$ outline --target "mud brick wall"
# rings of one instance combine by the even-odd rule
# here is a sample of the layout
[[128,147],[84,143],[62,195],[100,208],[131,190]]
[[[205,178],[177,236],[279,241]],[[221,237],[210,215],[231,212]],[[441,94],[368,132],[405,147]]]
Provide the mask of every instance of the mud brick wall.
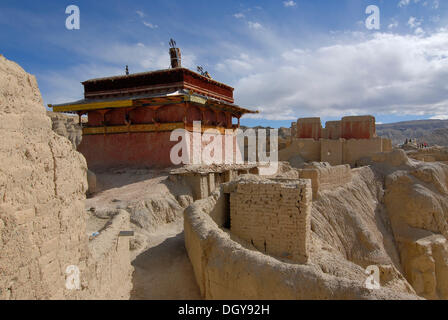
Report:
[[313,199],[317,199],[319,191],[327,190],[336,188],[352,182],[352,174],[351,169],[349,165],[338,165],[340,166],[328,167],[320,167],[303,169],[299,171],[299,175],[301,179],[310,179],[312,185]]
[[272,181],[268,182],[251,182],[239,184],[230,197],[231,232],[240,238],[253,244],[258,250],[267,254],[281,258],[286,258],[298,263],[305,263],[308,259],[308,251],[310,232],[310,216],[312,200],[311,181],[307,180],[298,180],[293,183],[289,184]]

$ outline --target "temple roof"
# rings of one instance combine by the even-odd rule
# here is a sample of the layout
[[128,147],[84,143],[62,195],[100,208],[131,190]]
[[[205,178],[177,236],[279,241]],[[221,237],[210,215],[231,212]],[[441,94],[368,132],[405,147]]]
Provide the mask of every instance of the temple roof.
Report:
[[82,82],[84,86],[84,97],[92,99],[103,99],[111,96],[115,97],[118,96],[137,95],[167,92],[184,89],[188,89],[195,93],[233,103],[233,88],[217,81],[185,68],[174,68],[168,69],[124,75],[93,79]]
[[188,90],[178,90],[170,92],[139,95],[133,95],[114,97],[99,99],[84,99],[72,102],[62,104],[48,105],[55,112],[82,112],[94,110],[130,107],[142,107],[154,105],[173,104],[188,102],[194,104],[211,107],[212,108],[228,111],[238,116],[249,113],[258,113],[258,111],[253,111],[222,100],[211,98],[200,94],[192,93]]
[[128,75],[122,75],[106,77],[96,78],[87,80],[81,83],[84,85],[86,84],[107,81],[111,81],[143,76],[154,76],[158,74],[172,73],[180,71],[187,72],[197,77],[220,86],[233,90],[235,89],[232,87],[222,83],[210,78],[208,78],[198,73],[186,68],[172,68],[168,69],[165,69],[135,73]]

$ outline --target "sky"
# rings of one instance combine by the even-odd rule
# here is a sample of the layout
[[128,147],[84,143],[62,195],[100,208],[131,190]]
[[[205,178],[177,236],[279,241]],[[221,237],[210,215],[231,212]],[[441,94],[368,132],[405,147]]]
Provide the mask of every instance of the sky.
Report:
[[[34,1],[0,0],[0,54],[18,63],[28,72],[36,76],[45,104],[54,104],[78,100],[83,97],[82,81],[93,78],[124,74],[127,64],[131,73],[168,68],[170,64],[168,52],[170,38],[174,39],[182,50],[183,66],[194,70],[200,65],[216,80],[234,87],[236,104],[247,108],[259,110],[260,114],[244,116],[242,125],[287,126],[300,117],[321,117],[322,121],[336,120],[349,115],[374,115],[379,123],[424,119],[448,119],[448,1],[442,0],[268,0],[236,1],[196,0],[64,1],[58,0]],[[67,30],[66,25],[66,7],[75,4],[80,10],[80,30]],[[366,8],[372,4],[379,9],[379,29],[367,29],[366,24]]]

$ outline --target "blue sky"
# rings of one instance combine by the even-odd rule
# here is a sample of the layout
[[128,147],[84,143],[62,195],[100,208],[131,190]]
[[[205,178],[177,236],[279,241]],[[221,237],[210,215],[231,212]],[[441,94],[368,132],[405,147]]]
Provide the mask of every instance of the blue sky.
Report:
[[[221,1],[207,0],[175,1],[171,0],[121,1],[27,1],[0,0],[0,53],[21,65],[26,71],[36,75],[45,103],[58,103],[76,100],[82,97],[82,81],[90,78],[122,74],[126,64],[132,73],[169,67],[168,40],[173,37],[182,50],[184,66],[195,70],[198,64],[210,72],[213,78],[235,87],[236,102],[242,106],[261,110],[255,118],[245,117],[242,123],[248,125],[288,126],[299,117],[320,116],[324,122],[347,115],[372,114],[382,123],[416,119],[448,118],[448,2],[432,0],[367,0]],[[81,30],[65,29],[66,7],[73,4],[81,9]],[[380,10],[381,30],[367,30],[365,7],[375,4]]]

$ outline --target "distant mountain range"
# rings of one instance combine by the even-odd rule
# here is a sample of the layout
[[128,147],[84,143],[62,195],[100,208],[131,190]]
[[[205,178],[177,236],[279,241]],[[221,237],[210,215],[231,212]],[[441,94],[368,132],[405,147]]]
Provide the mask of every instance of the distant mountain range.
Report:
[[448,146],[448,120],[420,120],[416,121],[410,121],[395,123],[376,125],[378,135],[392,140],[393,145],[403,144],[406,139],[416,139],[421,143],[425,142],[431,145]]

